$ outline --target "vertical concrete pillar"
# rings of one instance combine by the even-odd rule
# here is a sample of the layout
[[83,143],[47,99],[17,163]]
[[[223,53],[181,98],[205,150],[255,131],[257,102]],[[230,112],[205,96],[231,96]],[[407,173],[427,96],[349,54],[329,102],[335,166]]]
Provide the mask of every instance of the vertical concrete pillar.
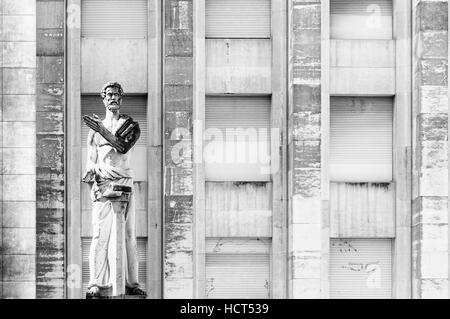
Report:
[[321,298],[321,292],[322,209],[321,196],[321,0],[304,1],[300,0],[289,0],[289,110],[289,130],[288,143],[289,161],[288,165],[289,213],[288,227],[289,231],[289,298]]
[[[450,224],[448,221],[447,226],[447,238],[448,250],[447,248],[448,257],[447,261],[448,265],[448,281],[450,281]],[[447,201],[447,219],[449,222],[450,218],[450,207],[449,203],[450,195],[450,188],[448,188]],[[450,127],[448,124],[447,126],[448,132],[447,155],[448,156],[449,155],[450,147]],[[450,60],[450,51],[448,48],[450,48],[450,37],[448,37],[448,41],[447,46],[448,59]],[[450,85],[448,85],[447,99],[449,102],[450,98]],[[447,284],[447,291],[449,297],[450,295],[450,284]],[[450,118],[450,106],[447,111],[448,118]],[[450,18],[450,6],[448,6],[448,18]],[[447,180],[449,186],[450,184],[450,174],[448,174],[448,178]],[[448,161],[448,168],[450,172],[450,161]],[[449,24],[450,26],[450,21],[448,20],[447,20]]]
[[413,228],[412,232],[413,248],[413,298],[448,298],[448,210],[447,206],[448,192],[448,148],[447,144],[448,124],[448,6],[447,0],[437,1],[423,1],[414,1],[413,10],[413,195]]
[[36,123],[36,194],[37,198],[36,207],[36,278],[37,282],[36,293],[36,298],[64,298],[64,253],[65,249],[64,226],[64,210],[65,206],[64,191],[65,184],[64,171],[64,34],[65,9],[63,0],[41,1],[37,0],[37,15],[36,28],[37,41],[36,52],[37,60]]
[[194,294],[193,275],[193,205],[192,144],[193,50],[193,5],[192,0],[164,0],[163,67],[164,159],[164,281],[164,298],[193,298]]
[[162,22],[163,5],[162,1],[150,1],[148,4],[148,19],[149,23],[148,36],[148,104],[150,107],[148,111],[149,125],[149,138],[150,144],[148,148],[148,231],[148,243],[147,247],[148,255],[147,275],[149,288],[147,290],[148,298],[155,299],[161,299],[162,295],[162,266],[161,262],[162,258],[162,231],[163,227],[162,222],[162,195],[163,193],[161,180],[163,179],[162,168],[163,139],[162,124],[162,84],[161,80],[162,66],[162,31],[163,27]]
[[412,141],[411,133],[412,129],[411,123],[412,107],[412,71],[411,67],[412,51],[412,23],[411,19],[412,1],[394,1],[394,36],[396,48],[396,90],[394,112],[393,161],[393,171],[395,183],[395,230],[393,261],[393,269],[392,278],[393,282],[392,297],[398,299],[411,299],[411,264],[411,224],[412,220],[411,205],[411,177],[412,153],[411,149]]
[[0,233],[0,299],[3,298],[3,234],[3,221],[2,223],[3,215],[3,47],[4,43],[3,38],[3,0],[0,0],[0,170]]
[[0,50],[1,64],[0,81],[1,125],[1,163],[0,178],[2,195],[1,200],[1,255],[2,269],[0,281],[2,287],[0,291],[3,298],[34,298],[36,283],[36,213],[35,209],[36,195],[35,155],[36,151],[36,108],[35,104],[36,80],[36,0],[15,1],[11,0],[1,0],[0,5]]

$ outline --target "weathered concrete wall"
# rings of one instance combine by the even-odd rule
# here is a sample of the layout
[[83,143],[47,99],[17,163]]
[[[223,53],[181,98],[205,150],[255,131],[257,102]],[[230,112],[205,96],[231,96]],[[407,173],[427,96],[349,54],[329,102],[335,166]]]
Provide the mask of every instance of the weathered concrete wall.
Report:
[[271,94],[272,43],[272,39],[206,39],[206,94],[213,94],[234,93],[241,94]]
[[148,70],[147,63],[147,39],[122,39],[81,38],[81,63],[83,67],[81,69],[81,90],[82,94],[92,93],[97,94],[104,84],[112,79],[120,79],[120,82],[127,94],[135,93],[146,94],[148,89],[147,80],[147,74]]
[[289,90],[290,99],[289,108],[289,161],[288,165],[289,213],[289,234],[288,238],[289,246],[289,298],[320,298],[321,294],[321,212],[321,4],[321,0],[309,1],[291,0],[289,13],[289,81],[290,85]]
[[63,0],[41,1],[37,0],[37,38],[36,119],[36,252],[36,298],[64,298],[64,211],[65,207],[64,192],[64,54],[64,29],[65,9]]
[[2,158],[0,176],[0,217],[1,221],[0,234],[4,241],[0,241],[0,298],[34,298],[36,283],[36,211],[35,206],[36,198],[35,185],[36,177],[35,173],[36,151],[36,106],[35,101],[36,83],[36,0],[1,0],[0,5],[0,99],[1,106],[0,117],[0,157]]
[[193,4],[191,0],[164,0],[164,28],[163,67],[164,79],[163,86],[164,120],[164,193],[165,216],[164,225],[164,287],[163,298],[192,298],[194,293],[193,254],[193,186],[191,140],[192,134],[192,125],[193,67]]
[[448,212],[447,205],[448,183],[448,152],[447,145],[448,133],[447,129],[448,125],[447,115],[448,109],[448,55],[447,50],[448,32],[448,5],[447,0],[440,1],[415,1],[413,9],[413,98],[414,102],[413,111],[413,236],[413,298],[448,298]]
[[395,40],[330,40],[330,95],[345,95],[349,96],[356,95],[394,95],[396,87],[395,82]]
[[331,183],[330,188],[330,237],[335,238],[395,238],[395,184],[391,183],[380,184],[372,183]]
[[214,238],[227,237],[249,237],[272,238],[272,193],[273,191],[271,183],[243,183],[239,184],[232,182],[208,182],[205,186],[205,233],[206,237]]

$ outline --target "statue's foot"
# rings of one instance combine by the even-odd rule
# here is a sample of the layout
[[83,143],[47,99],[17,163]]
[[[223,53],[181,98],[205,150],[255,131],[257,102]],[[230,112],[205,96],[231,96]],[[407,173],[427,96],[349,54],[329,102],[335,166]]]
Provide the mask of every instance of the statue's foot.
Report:
[[90,298],[95,298],[100,297],[100,291],[99,287],[95,286],[94,286],[90,288],[89,289],[87,292],[87,296]]
[[147,294],[146,292],[139,287],[126,287],[126,294],[129,295],[135,295],[146,296]]

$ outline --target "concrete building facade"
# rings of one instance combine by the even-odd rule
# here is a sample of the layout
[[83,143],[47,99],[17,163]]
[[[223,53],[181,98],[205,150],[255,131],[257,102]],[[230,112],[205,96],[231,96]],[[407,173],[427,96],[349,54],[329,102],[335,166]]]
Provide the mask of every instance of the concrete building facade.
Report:
[[81,182],[85,164],[87,130],[82,124],[81,115],[104,112],[98,90],[109,80],[118,80],[125,87],[124,112],[139,121],[143,134],[133,150],[134,189],[136,197],[139,278],[151,298],[449,298],[448,178],[448,95],[448,0],[114,0],[0,0],[0,142],[0,297],[5,298],[84,298],[88,277],[87,256],[92,233],[89,186]]

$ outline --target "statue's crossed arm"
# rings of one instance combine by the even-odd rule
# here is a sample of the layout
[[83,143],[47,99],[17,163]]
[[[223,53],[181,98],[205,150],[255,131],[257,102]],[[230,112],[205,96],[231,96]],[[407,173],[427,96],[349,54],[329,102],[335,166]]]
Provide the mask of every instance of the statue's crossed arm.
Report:
[[93,117],[86,115],[82,117],[87,126],[105,138],[119,153],[126,154],[135,144],[139,138],[141,133],[138,122],[133,121],[132,117],[128,117],[124,124],[120,127],[114,135],[104,126],[101,120],[97,117]]

